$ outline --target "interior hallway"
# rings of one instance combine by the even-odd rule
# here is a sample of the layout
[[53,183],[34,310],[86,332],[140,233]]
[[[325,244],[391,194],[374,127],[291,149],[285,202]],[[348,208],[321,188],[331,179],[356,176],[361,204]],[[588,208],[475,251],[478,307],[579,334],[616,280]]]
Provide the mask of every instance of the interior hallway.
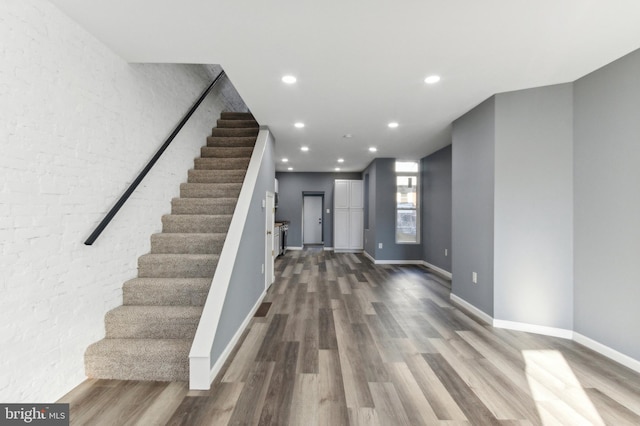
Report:
[[421,266],[374,265],[360,254],[339,254],[314,248],[290,252],[276,261],[277,277],[259,311],[209,391],[189,391],[186,383],[137,382],[88,380],[59,401],[71,403],[71,424],[148,425],[253,425],[312,425],[525,424],[640,424],[640,375],[572,341],[487,327],[450,304],[448,283]]

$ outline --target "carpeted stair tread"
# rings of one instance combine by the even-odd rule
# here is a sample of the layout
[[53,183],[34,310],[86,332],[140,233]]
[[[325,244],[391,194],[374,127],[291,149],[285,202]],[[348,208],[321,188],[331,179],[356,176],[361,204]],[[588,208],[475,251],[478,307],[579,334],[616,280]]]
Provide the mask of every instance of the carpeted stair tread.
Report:
[[200,278],[213,277],[218,261],[220,255],[212,254],[146,254],[139,257],[138,262],[138,278]]
[[232,215],[237,203],[237,198],[233,198],[174,198],[172,201],[172,207],[171,211],[172,215],[200,215],[204,214],[211,215]]
[[231,221],[232,215],[175,215],[171,214],[162,216],[163,229],[163,233],[223,233],[227,231]]
[[256,142],[256,136],[243,137],[223,136],[208,136],[207,139],[207,147],[254,147]]
[[217,119],[217,127],[220,128],[259,128],[259,124],[254,120],[233,120]]
[[256,121],[252,113],[248,112],[236,112],[222,111],[221,114],[220,118],[226,120],[252,120]]
[[238,197],[241,189],[242,183],[184,183],[180,185],[180,194],[181,198],[227,198]]
[[168,339],[193,338],[203,309],[203,306],[154,306],[124,305],[107,312],[105,319],[106,338],[151,339]]
[[201,147],[201,157],[204,158],[250,158],[254,147]]
[[246,174],[246,170],[195,170],[193,169],[188,171],[188,183],[237,183],[242,184],[243,181]]
[[170,254],[220,254],[226,237],[226,233],[160,233],[151,235],[151,253]]
[[255,127],[256,128],[219,128],[217,127],[212,129],[211,136],[216,137],[220,136],[229,137],[256,137],[259,132],[259,128]]
[[249,164],[250,158],[196,158],[194,161],[194,168],[197,170],[246,170]]
[[118,380],[173,381],[187,381],[189,377],[189,353],[193,339],[103,339],[89,346],[85,353],[85,373],[90,378],[106,378]]
[[205,302],[212,280],[211,278],[136,278],[125,282],[123,289],[123,305],[139,305],[162,306],[172,305],[195,306],[203,306]]

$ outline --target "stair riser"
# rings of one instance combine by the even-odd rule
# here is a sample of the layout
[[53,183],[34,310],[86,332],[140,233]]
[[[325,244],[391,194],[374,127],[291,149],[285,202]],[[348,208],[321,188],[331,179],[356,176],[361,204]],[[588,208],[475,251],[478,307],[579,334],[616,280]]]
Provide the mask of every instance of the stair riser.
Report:
[[254,147],[256,142],[256,137],[232,137],[212,136],[207,138],[207,147]]
[[255,120],[251,112],[222,112],[220,116],[221,119],[226,120]]
[[229,170],[225,171],[221,170],[189,170],[188,175],[188,183],[236,183],[241,184],[244,180],[246,172],[239,170]]
[[209,199],[185,198],[183,199],[174,199],[172,202],[172,214],[175,215],[229,215],[233,214],[237,200],[236,198],[231,201],[223,199],[213,200]]
[[237,198],[240,193],[240,188],[241,184],[182,184],[180,191],[180,198]]
[[210,279],[196,279],[199,281],[185,283],[179,282],[184,280],[175,280],[179,283],[172,283],[169,280],[165,283],[146,282],[140,279],[128,281],[123,287],[123,297],[124,305],[166,306],[203,306],[206,300],[210,285]]
[[201,147],[201,158],[250,158],[253,151],[253,147]]
[[152,235],[151,240],[151,253],[156,254],[219,254],[222,250],[224,242],[224,235],[220,236],[216,234],[189,234],[165,233]]
[[163,233],[227,233],[230,224],[231,217],[226,215],[225,216],[189,215],[167,215],[162,217]]
[[213,277],[218,261],[217,259],[185,259],[175,262],[168,262],[142,257],[138,260],[138,277],[143,278],[151,278],[155,277],[162,278],[206,278]]
[[192,338],[195,334],[199,320],[199,316],[190,318],[152,318],[150,319],[140,318],[134,323],[122,318],[110,317],[108,314],[105,318],[106,332],[106,338],[141,339],[179,339]]
[[233,158],[229,159],[211,158],[197,158],[194,160],[195,170],[246,170],[248,166],[250,159],[248,158]]
[[[152,350],[131,350],[127,348],[117,351],[106,350],[100,341],[90,346],[85,353],[85,374],[90,378],[95,378],[117,380],[173,381],[187,381],[189,377],[189,365],[188,356],[190,348],[190,341],[183,339],[174,341],[164,341],[168,343],[179,343],[182,347],[178,350],[167,351],[156,348]],[[130,344],[126,340],[123,344]]]
[[231,120],[217,119],[217,127],[220,128],[257,128],[259,127],[258,123],[254,120]]
[[211,136],[216,137],[222,136],[225,137],[256,137],[259,132],[259,128],[216,128],[218,127],[212,129],[212,133]]

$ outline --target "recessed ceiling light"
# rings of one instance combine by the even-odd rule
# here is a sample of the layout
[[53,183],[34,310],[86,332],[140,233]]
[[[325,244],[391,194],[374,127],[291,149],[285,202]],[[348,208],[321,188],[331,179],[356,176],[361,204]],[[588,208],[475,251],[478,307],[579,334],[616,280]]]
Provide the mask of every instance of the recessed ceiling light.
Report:
[[342,158],[338,158],[337,162],[339,163],[343,163],[344,161],[344,159]]
[[296,83],[297,79],[295,76],[291,75],[286,75],[282,77],[282,81],[287,84],[292,84]]
[[282,162],[285,163],[287,163],[289,161],[288,158],[282,158]]
[[388,122],[388,127],[391,128],[396,128],[400,125],[399,124],[398,122],[390,122],[389,124]]
[[354,136],[351,134],[347,134],[343,135],[343,138],[351,138]]
[[377,152],[377,148],[375,147],[370,147],[369,150],[371,152]]
[[305,126],[305,124],[301,122],[297,122],[293,125],[297,128],[304,128]]
[[309,151],[309,147],[305,146],[302,146],[300,149],[302,150],[300,151],[307,152]]
[[335,171],[340,171],[341,170],[338,166],[337,168],[336,166]]
[[287,169],[288,171],[292,171],[293,169],[293,167],[288,167]]
[[424,81],[428,84],[434,84],[440,81],[440,76],[436,75],[433,75],[426,77]]

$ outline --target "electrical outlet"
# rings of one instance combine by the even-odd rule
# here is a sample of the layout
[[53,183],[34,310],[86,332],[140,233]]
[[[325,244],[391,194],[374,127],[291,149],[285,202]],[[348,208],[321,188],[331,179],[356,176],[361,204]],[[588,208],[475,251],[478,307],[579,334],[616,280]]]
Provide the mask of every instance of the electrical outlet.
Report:
[[446,258],[448,255],[448,249],[444,249],[444,254]]
[[472,272],[472,282],[475,284],[477,284],[478,279],[477,274],[477,272]]
[[330,214],[330,210],[328,207],[326,210],[327,215],[328,214]]
[[261,273],[264,274],[265,270],[265,266],[266,265],[262,264],[261,269]]
[[378,246],[379,249],[382,249],[383,247],[383,243],[379,243]]

